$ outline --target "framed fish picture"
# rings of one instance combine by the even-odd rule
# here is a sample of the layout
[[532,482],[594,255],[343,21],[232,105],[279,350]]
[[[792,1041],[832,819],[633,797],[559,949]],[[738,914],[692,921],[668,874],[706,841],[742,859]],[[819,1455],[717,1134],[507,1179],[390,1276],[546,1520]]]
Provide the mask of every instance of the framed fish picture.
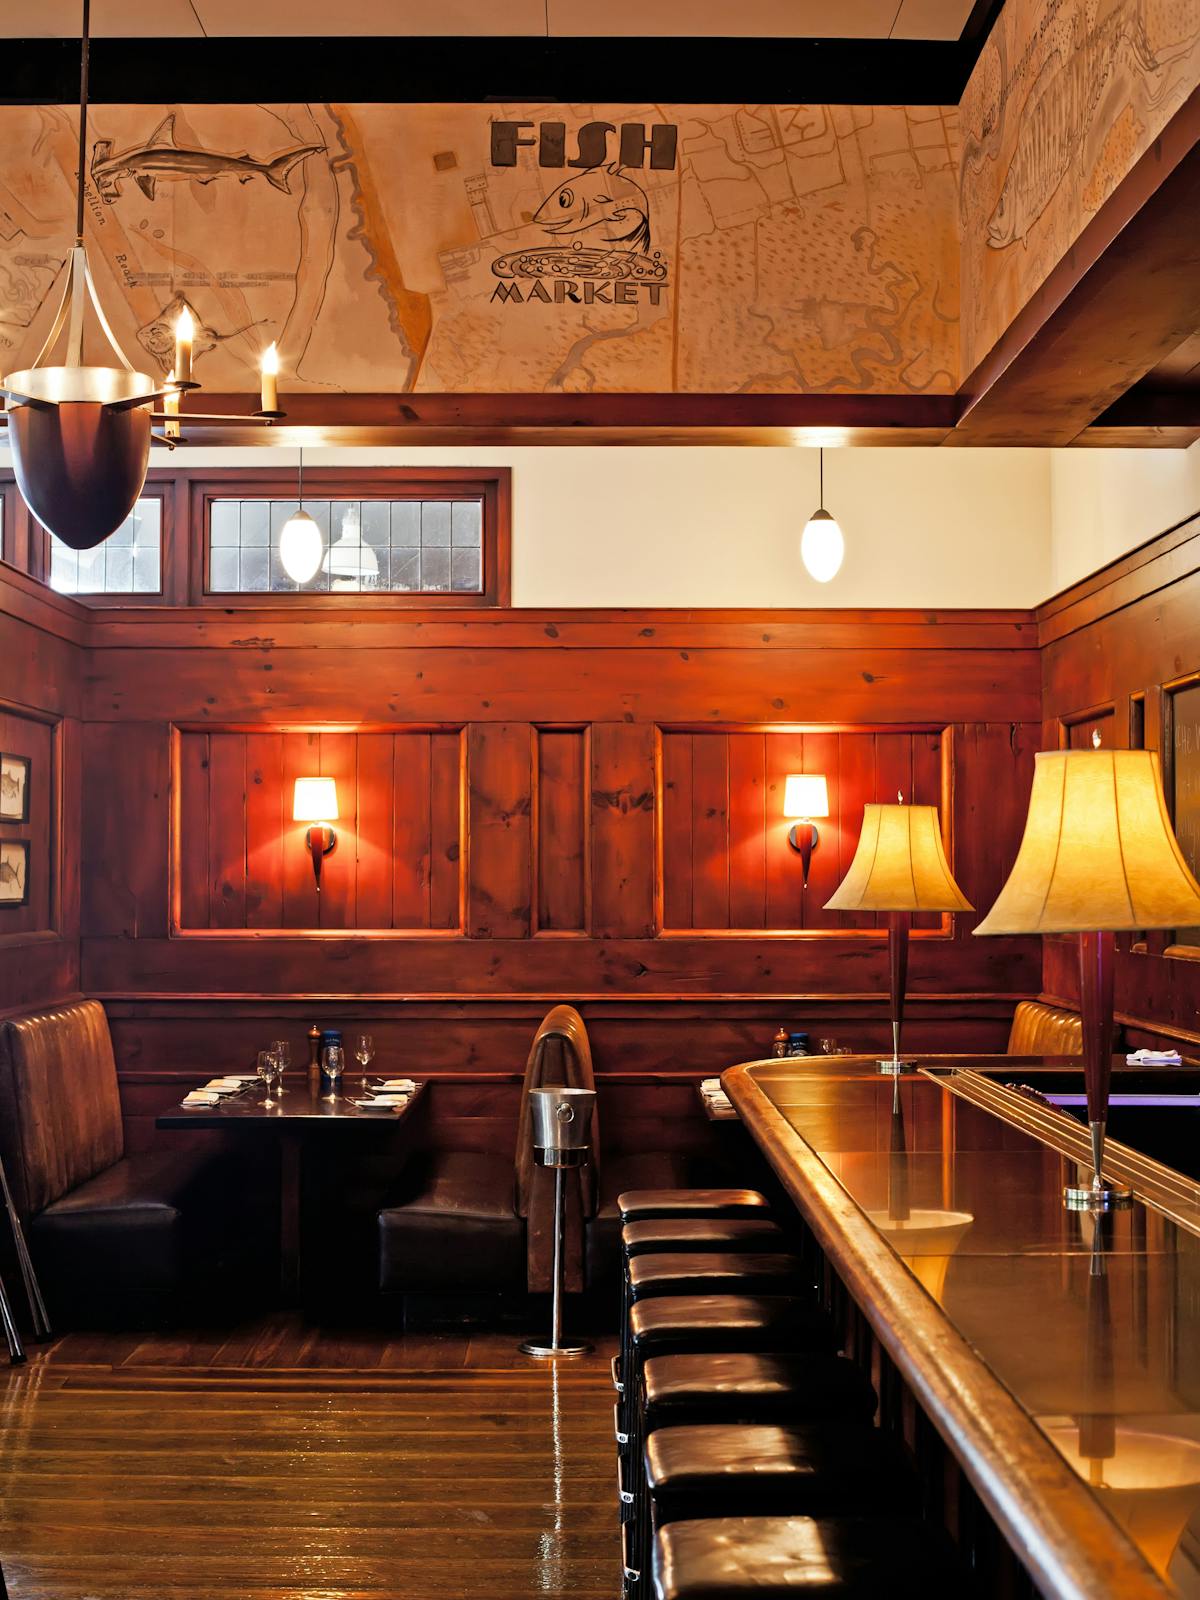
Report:
[[0,752],[0,822],[28,822],[30,817],[30,787],[31,763],[29,758]]
[[29,872],[30,844],[27,840],[9,841],[0,841],[0,910],[25,906],[29,900]]

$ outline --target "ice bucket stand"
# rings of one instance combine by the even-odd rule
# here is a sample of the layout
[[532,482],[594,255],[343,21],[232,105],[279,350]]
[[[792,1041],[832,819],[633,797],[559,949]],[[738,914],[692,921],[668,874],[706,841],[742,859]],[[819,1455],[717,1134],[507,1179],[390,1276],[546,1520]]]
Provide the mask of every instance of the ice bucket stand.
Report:
[[559,1088],[532,1089],[529,1096],[534,1127],[535,1156],[540,1165],[555,1169],[554,1193],[551,1333],[549,1343],[536,1340],[523,1341],[519,1347],[522,1353],[541,1358],[574,1357],[588,1353],[595,1347],[585,1342],[566,1344],[562,1343],[562,1306],[565,1265],[563,1256],[566,1171],[586,1164],[591,1149],[587,1143],[596,1096],[593,1089]]

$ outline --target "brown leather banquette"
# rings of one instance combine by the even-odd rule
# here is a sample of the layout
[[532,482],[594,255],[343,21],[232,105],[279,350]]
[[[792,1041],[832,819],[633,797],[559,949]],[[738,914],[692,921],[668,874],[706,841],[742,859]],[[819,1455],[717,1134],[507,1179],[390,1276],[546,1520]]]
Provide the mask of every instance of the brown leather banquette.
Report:
[[1009,1055],[1078,1055],[1082,1053],[1082,1020],[1077,1013],[1033,1001],[1018,1003],[1014,1014],[1007,1049]]
[[[526,1064],[513,1150],[427,1149],[413,1156],[377,1215],[379,1289],[385,1293],[547,1291],[551,1285],[553,1191],[549,1173],[536,1164],[529,1128],[528,1096],[531,1088],[552,1086],[595,1087],[586,1025],[575,1007],[555,1005],[537,1029]],[[592,1159],[586,1168],[569,1171],[565,1257],[567,1290],[576,1291],[593,1281],[593,1271],[615,1270],[619,1225],[615,1197],[629,1187],[677,1187],[685,1178],[679,1158],[654,1154],[609,1159],[603,1147],[598,1114],[592,1126]]]
[[237,1187],[228,1182],[225,1158],[205,1150],[172,1146],[139,1154],[126,1154],[116,1068],[106,1015],[98,1001],[79,1001],[9,1019],[0,1024],[0,1145],[16,1205],[27,1227],[30,1246],[53,1321],[60,1323],[123,1320],[133,1323],[171,1311],[186,1289],[201,1287],[201,1267],[220,1267],[224,1242],[237,1239],[239,1252],[253,1230],[229,1225]]

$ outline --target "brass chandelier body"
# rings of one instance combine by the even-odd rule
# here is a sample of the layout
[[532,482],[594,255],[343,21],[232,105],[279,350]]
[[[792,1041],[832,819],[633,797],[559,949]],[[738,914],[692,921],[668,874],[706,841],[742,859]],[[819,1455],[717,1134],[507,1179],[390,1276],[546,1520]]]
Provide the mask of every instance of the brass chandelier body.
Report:
[[[83,0],[79,145],[75,243],[64,269],[63,291],[52,327],[31,367],[6,375],[0,382],[17,486],[37,521],[76,551],[94,548],[111,535],[133,510],[145,482],[154,419],[168,422],[168,434],[156,436],[171,449],[178,439],[176,411],[154,412],[154,402],[170,400],[176,407],[180,393],[199,386],[190,381],[163,380],[138,371],[125,355],[102,308],[87,257],[84,236],[90,0]],[[113,366],[85,365],[83,359],[85,321],[89,307],[117,364]],[[283,413],[262,411],[235,419],[193,413],[180,420],[199,422],[235,420],[270,423]],[[54,366],[49,360],[65,332],[64,363]]]

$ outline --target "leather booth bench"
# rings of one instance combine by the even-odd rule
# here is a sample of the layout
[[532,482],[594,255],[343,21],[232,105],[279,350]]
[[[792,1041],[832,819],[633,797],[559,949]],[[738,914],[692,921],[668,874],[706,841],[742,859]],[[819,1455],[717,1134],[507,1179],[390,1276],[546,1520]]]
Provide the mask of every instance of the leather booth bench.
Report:
[[257,1230],[247,1225],[246,1193],[226,1152],[178,1146],[127,1155],[115,1063],[106,1015],[98,1001],[83,1001],[17,1016],[0,1023],[0,1150],[53,1323],[137,1323],[169,1316],[252,1254]]
[[1007,1049],[1008,1055],[1082,1055],[1082,1021],[1079,1014],[1062,1008],[1053,1007],[1038,1001],[1022,1001],[1015,1008]]
[[[377,1213],[378,1287],[386,1297],[415,1294],[548,1292],[551,1286],[553,1175],[536,1164],[529,1128],[528,1092],[538,1086],[596,1087],[584,1019],[572,1006],[554,1007],[538,1028],[528,1058],[512,1133],[511,1152],[431,1145],[412,1154]],[[566,1287],[571,1293],[594,1289],[614,1295],[619,1276],[620,1219],[616,1196],[630,1188],[674,1188],[694,1177],[694,1163],[677,1151],[608,1152],[599,1107],[593,1125],[590,1164],[568,1174],[566,1226]]]

